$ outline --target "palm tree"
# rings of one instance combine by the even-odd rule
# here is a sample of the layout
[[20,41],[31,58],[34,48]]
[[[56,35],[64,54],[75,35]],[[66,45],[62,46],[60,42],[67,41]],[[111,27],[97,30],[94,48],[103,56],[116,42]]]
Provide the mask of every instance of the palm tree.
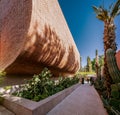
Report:
[[104,35],[103,39],[104,45],[104,70],[105,84],[107,88],[108,98],[110,95],[110,90],[111,92],[110,85],[112,84],[112,80],[108,71],[106,59],[106,50],[110,48],[111,48],[116,52],[117,47],[116,46],[115,37],[116,39],[115,32],[115,26],[114,21],[115,17],[119,15],[120,13],[120,0],[117,0],[117,2],[109,8],[109,10],[106,9],[102,6],[99,7],[93,6],[93,8],[96,14],[96,17],[100,20],[104,22]]

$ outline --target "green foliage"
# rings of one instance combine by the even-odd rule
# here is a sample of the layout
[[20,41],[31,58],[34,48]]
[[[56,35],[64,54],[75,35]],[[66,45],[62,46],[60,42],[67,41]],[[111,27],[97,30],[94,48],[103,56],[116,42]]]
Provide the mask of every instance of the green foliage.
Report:
[[120,97],[120,92],[117,84],[112,84],[111,87],[111,96],[116,99],[119,99]]
[[109,104],[118,110],[120,110],[120,100],[118,100],[114,98],[110,98],[109,103]]
[[[98,58],[99,68],[101,68],[104,64],[104,56],[103,55],[99,55]],[[94,58],[91,62],[92,66],[92,70],[95,71],[96,71],[96,58]]]
[[95,75],[95,72],[79,72],[79,75],[84,76],[91,75]]
[[111,90],[117,90],[118,92],[119,88],[118,90],[118,85],[116,84],[112,84],[111,86]]
[[120,0],[116,0],[118,1],[113,5],[111,6],[113,7],[108,7],[111,9],[106,9],[102,6],[99,7],[93,6],[93,9],[96,14],[96,16],[99,20],[103,21],[112,20],[113,19],[120,14],[120,6],[119,8],[120,4]]
[[120,113],[120,71],[118,67],[116,62],[115,53],[113,49],[109,48],[106,52],[106,56],[107,64],[110,75],[112,78],[114,84],[111,85],[111,97],[109,98],[108,99],[109,106],[111,107],[110,111],[115,114],[110,114],[112,115],[116,114],[114,115],[119,115]]
[[61,88],[63,89],[67,88],[73,85],[74,84],[78,83],[79,82],[79,78],[77,77],[67,78],[69,77],[65,78],[60,77],[59,82],[59,84],[55,86],[59,87],[63,87]]
[[11,86],[5,86],[4,88],[6,91],[11,89],[13,87]]
[[112,90],[111,92],[111,96],[114,98],[119,99],[120,95],[119,91],[115,90]]
[[104,80],[103,80],[99,78],[97,78],[94,85],[97,90],[103,91],[105,89],[104,84]]
[[91,62],[92,66],[92,70],[95,71],[95,57]]
[[117,65],[116,58],[115,59],[115,54],[114,49],[113,51],[110,47],[106,52],[106,56],[107,64],[110,75],[111,76],[114,83],[120,83],[120,71]]
[[[3,82],[4,78],[4,77],[6,74],[6,72],[2,71],[0,71],[0,84]],[[2,103],[3,99],[3,97],[1,97],[2,94],[0,94],[0,104]]]
[[106,88],[105,85],[104,81],[105,83],[105,81],[102,77],[102,80],[99,76],[95,81],[94,84],[95,89],[96,88],[100,95],[102,95],[105,99],[107,96]]
[[106,56],[107,64],[110,75],[111,76],[114,83],[119,83],[120,81],[120,71],[117,65],[115,55],[114,49],[113,51],[110,47],[106,52]]
[[120,115],[120,95],[119,84],[112,84],[111,87],[111,97],[109,98],[107,98],[102,95],[101,98],[102,96],[102,100],[104,104],[104,105],[107,110],[109,114],[110,115]]
[[50,71],[46,68],[38,75],[34,75],[32,79],[28,81],[27,82],[25,85],[23,85],[21,89],[19,90],[21,91],[14,92],[13,95],[19,96],[25,98],[35,101],[37,101],[41,100],[58,92],[66,88],[70,87],[70,86],[79,82],[79,78],[77,77],[70,78],[66,77],[68,78],[63,78],[61,77],[59,78],[57,83],[53,80],[51,78],[52,75]]
[[86,66],[87,72],[91,72],[92,70],[92,66],[90,57],[88,55],[87,60],[87,68]]
[[7,75],[6,74],[6,72],[4,71],[0,71],[0,77]]
[[6,72],[2,71],[0,71],[0,83],[2,83],[4,79],[4,77],[6,74]]
[[103,102],[105,109],[106,107],[109,112],[111,109],[110,104],[109,106],[108,100],[103,97],[102,95],[101,98]]
[[103,102],[104,106],[107,110],[109,114],[110,115],[119,115],[120,111],[119,112],[120,108],[120,95],[119,84],[112,84],[111,87],[111,96],[109,99],[107,96],[106,87],[104,85],[105,80],[103,79],[97,78],[94,84],[95,86],[95,87],[99,93]]
[[117,85],[119,92],[120,90],[120,83],[118,83]]
[[[101,96],[101,99],[102,99],[104,106],[107,109],[107,112],[109,113],[109,115],[120,115],[120,112],[118,107],[119,105],[118,102],[116,102],[116,100],[113,99],[110,99],[110,101],[108,99],[106,99]],[[113,106],[113,105],[115,105]],[[114,107],[114,106],[116,106]],[[115,102],[114,101],[115,101]],[[116,108],[117,108],[117,109]]]
[[115,98],[105,99],[102,95],[101,98],[103,102],[105,108],[106,108],[109,115],[120,115],[120,100],[114,99]]
[[99,58],[99,65],[100,67],[104,66],[104,55],[100,55]]

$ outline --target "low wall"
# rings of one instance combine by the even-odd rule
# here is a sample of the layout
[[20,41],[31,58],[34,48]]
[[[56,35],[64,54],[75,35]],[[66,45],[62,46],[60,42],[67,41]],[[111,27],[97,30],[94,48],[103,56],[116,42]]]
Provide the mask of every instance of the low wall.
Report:
[[12,96],[8,94],[4,95],[3,94],[4,100],[2,104],[11,111],[15,113],[17,115],[46,115],[46,113],[47,113],[59,103],[67,96],[75,90],[80,84],[75,84],[77,85],[74,85],[62,91],[57,93],[52,96],[49,97],[41,101],[37,102],[36,102],[26,99],[19,97]]

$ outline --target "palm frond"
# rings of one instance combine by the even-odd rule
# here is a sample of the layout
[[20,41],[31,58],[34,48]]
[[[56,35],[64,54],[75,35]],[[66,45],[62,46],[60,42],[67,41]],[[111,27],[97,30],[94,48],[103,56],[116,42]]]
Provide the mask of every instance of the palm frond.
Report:
[[117,0],[117,1],[114,5],[112,9],[110,14],[112,18],[113,16],[113,19],[116,15],[117,17],[117,13],[119,9],[120,5],[120,0]]
[[120,15],[120,8],[119,8],[116,14],[116,16]]
[[104,19],[103,15],[98,15],[95,17],[102,21],[104,21]]
[[96,14],[96,17],[100,20],[104,21],[109,18],[109,12],[101,6],[99,7],[93,6],[93,8]]
[[111,12],[112,12],[113,6],[114,8],[114,3],[110,3],[112,4],[110,5],[108,11]]
[[106,20],[109,16],[109,11],[108,11],[104,9],[103,10],[103,15]]
[[96,7],[97,6],[92,6],[93,9],[96,14],[99,14],[100,12],[100,8]]

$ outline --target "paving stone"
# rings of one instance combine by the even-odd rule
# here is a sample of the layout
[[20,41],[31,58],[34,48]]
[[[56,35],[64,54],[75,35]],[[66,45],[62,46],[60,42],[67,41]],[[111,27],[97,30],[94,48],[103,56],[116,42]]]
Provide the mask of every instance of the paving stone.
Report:
[[103,104],[99,96],[94,87],[89,85],[90,84],[85,84],[80,86],[68,96],[60,103],[47,114],[48,115],[108,115],[104,107],[103,108]]
[[0,115],[15,115],[15,114],[7,109],[1,105],[0,106]]

